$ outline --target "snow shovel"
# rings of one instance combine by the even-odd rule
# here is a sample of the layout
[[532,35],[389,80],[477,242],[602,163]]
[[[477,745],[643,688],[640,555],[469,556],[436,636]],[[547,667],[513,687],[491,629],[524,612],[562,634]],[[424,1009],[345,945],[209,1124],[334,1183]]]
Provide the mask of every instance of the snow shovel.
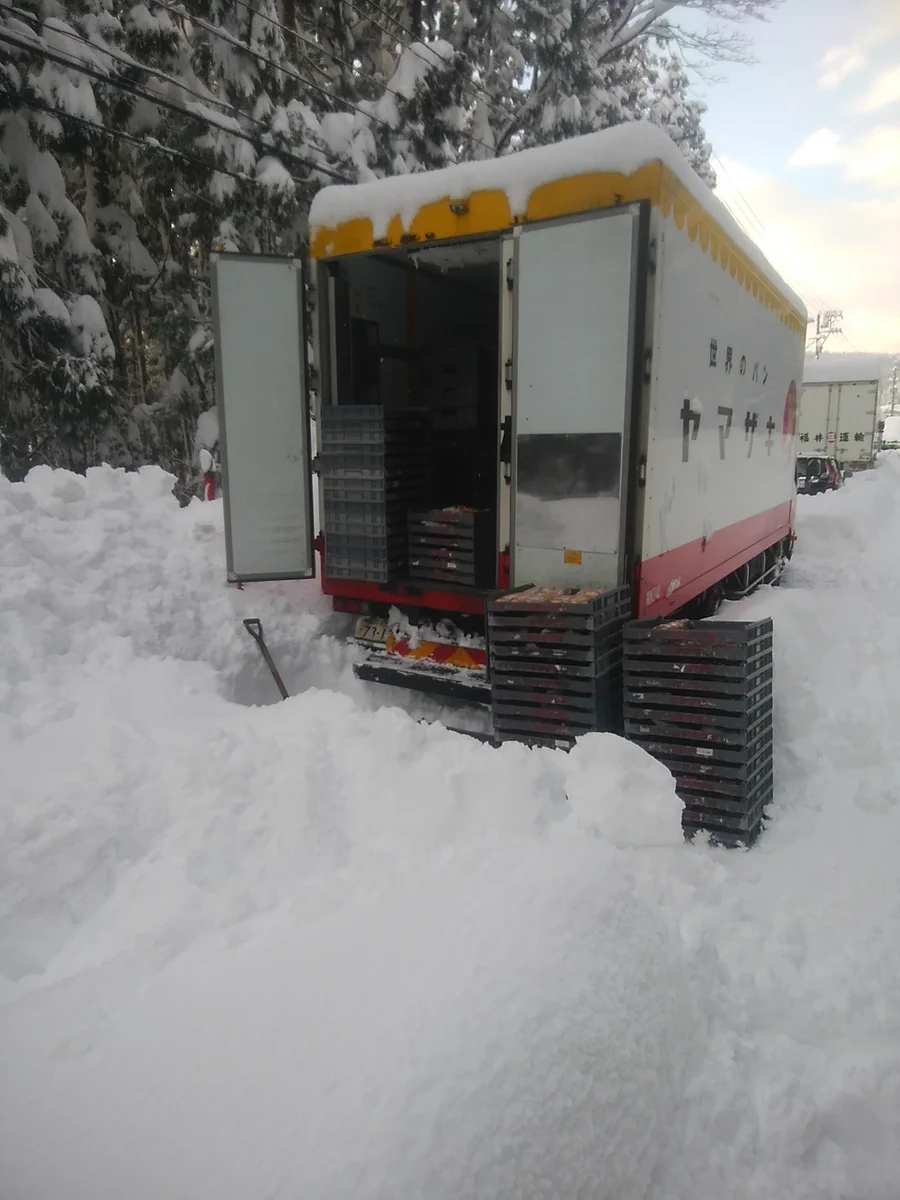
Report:
[[261,620],[255,618],[251,619],[244,619],[243,624],[247,630],[257,643],[264,659],[275,681],[283,700],[287,700],[289,695],[265,641]]

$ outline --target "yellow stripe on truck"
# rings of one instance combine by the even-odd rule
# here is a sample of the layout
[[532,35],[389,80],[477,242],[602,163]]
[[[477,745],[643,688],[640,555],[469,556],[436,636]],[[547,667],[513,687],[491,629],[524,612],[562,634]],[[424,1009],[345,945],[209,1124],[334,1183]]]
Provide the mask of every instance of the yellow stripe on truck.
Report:
[[589,173],[547,183],[532,191],[525,214],[513,214],[506,193],[500,190],[477,191],[463,201],[449,197],[420,208],[407,229],[398,214],[391,220],[386,237],[375,242],[371,220],[362,217],[332,228],[316,228],[311,247],[312,258],[323,259],[368,252],[381,247],[396,247],[411,243],[430,243],[503,232],[519,224],[543,221],[646,200],[667,216],[672,212],[677,228],[686,229],[692,242],[700,241],[701,248],[786,326],[805,339],[807,328],[806,319],[764,275],[668,168],[656,161],[628,175],[617,173]]

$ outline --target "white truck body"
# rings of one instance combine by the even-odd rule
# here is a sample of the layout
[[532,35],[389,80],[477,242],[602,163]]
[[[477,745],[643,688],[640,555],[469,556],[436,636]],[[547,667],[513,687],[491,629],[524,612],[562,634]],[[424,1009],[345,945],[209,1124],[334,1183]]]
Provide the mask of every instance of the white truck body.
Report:
[[[329,214],[329,188],[313,209],[314,312],[309,316],[318,374],[309,390],[296,382],[297,364],[304,361],[303,314],[290,300],[298,273],[293,260],[260,260],[259,272],[280,284],[247,285],[248,258],[214,255],[217,360],[231,579],[306,577],[317,571],[310,535],[312,477],[306,413],[316,419],[323,405],[350,403],[345,331],[353,319],[373,322],[390,363],[375,386],[379,404],[405,406],[415,386],[400,359],[418,354],[420,331],[471,320],[494,337],[498,367],[494,394],[497,556],[496,587],[532,583],[567,587],[633,584],[637,616],[671,614],[744,565],[790,546],[793,525],[798,393],[802,372],[806,313],[694,176],[673,180],[667,138],[651,147],[664,162],[657,175],[641,174],[637,200],[616,200],[544,220],[526,215],[497,228],[435,242],[405,233],[418,202],[428,207],[428,175],[335,191],[333,231],[315,236]],[[327,533],[321,567],[323,589],[337,600],[475,614],[484,612],[484,594],[410,588],[402,578],[381,585],[329,577]],[[500,163],[440,171],[433,185],[455,215],[466,208],[456,197],[478,193],[480,172],[493,181]],[[579,180],[591,165],[566,145],[514,156],[529,163],[534,191],[541,165],[558,161],[558,179],[579,162]],[[342,208],[354,231],[372,196],[369,249],[340,253]],[[450,297],[448,276],[472,287],[472,300],[462,307]],[[405,212],[398,236],[379,237],[393,213]],[[256,483],[229,484],[239,458]],[[317,508],[327,527],[327,504],[320,480]]]
[[836,355],[807,361],[804,368],[804,381],[800,401],[798,455],[833,457],[844,467],[864,467],[871,464],[875,455],[879,409],[879,383],[880,373],[878,360],[867,356]]

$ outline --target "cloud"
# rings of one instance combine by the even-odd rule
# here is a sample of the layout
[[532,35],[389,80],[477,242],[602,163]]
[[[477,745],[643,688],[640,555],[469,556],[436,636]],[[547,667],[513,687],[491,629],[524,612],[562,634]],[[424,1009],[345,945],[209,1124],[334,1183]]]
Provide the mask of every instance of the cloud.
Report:
[[837,164],[840,160],[840,136],[829,128],[822,128],[809,136],[795,152],[789,162],[790,167],[814,167]]
[[830,128],[823,128],[810,135],[795,152],[789,161],[791,168],[811,168],[829,166],[841,167],[845,181],[856,183],[865,182],[877,191],[900,192],[900,126],[881,125],[867,131],[855,138],[843,138]]
[[[900,256],[884,252],[886,247],[896,244],[896,232],[900,227],[900,190],[892,196],[870,199],[839,199],[826,195],[811,201],[790,185],[726,158],[717,193],[740,218],[743,205],[747,202],[763,228],[748,231],[784,279],[805,298],[812,313],[822,306],[844,309],[844,331],[859,350],[878,353],[900,351]],[[841,339],[836,348],[850,349]]]
[[900,66],[882,72],[876,78],[858,106],[862,112],[873,112],[900,102]]
[[900,191],[900,126],[879,126],[847,146],[843,156],[845,178],[851,181],[867,182],[880,189]]
[[859,48],[835,48],[828,51],[823,57],[820,64],[822,72],[819,78],[819,86],[824,89],[832,89],[838,87],[844,80],[864,66],[867,58]]
[[819,87],[827,90],[834,89],[865,66],[870,52],[883,46],[900,33],[900,4],[895,0],[857,0],[854,16],[856,25],[860,32],[846,43],[829,49],[820,60]]

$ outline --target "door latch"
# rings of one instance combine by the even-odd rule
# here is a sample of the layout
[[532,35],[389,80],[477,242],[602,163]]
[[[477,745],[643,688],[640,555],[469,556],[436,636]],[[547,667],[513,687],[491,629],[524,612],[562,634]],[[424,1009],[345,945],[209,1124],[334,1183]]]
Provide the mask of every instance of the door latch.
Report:
[[508,415],[503,418],[501,429],[501,440],[500,444],[499,457],[501,464],[507,466],[511,465],[511,415]]

